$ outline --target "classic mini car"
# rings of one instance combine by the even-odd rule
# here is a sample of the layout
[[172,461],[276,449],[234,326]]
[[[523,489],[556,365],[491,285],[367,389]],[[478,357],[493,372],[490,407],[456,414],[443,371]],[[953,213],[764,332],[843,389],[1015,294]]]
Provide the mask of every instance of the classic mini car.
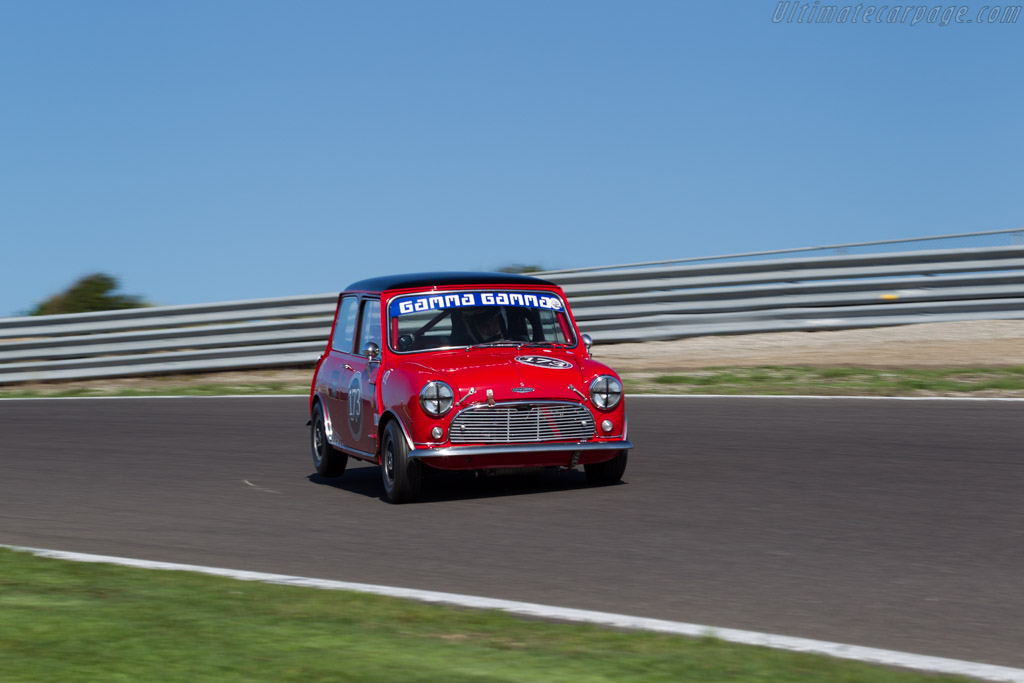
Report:
[[327,348],[317,363],[310,394],[312,456],[318,473],[326,477],[343,475],[349,457],[380,464],[386,497],[397,503],[416,499],[424,472],[431,469],[494,472],[546,467],[572,469],[581,464],[591,485],[610,485],[622,479],[630,447],[621,381],[614,371],[590,357],[590,337],[580,335],[560,287],[541,279],[516,274],[455,272],[384,276],[356,282],[340,295]]

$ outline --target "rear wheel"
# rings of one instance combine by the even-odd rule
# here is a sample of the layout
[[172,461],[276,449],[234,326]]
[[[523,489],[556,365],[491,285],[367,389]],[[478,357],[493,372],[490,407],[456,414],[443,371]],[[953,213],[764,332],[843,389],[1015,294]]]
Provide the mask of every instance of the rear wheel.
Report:
[[422,477],[422,466],[419,461],[408,457],[409,451],[408,444],[397,422],[392,418],[385,427],[381,444],[381,472],[386,495],[391,502],[396,503],[413,502],[419,495]]
[[317,471],[321,476],[330,477],[337,477],[343,474],[347,466],[348,456],[336,450],[327,440],[324,415],[320,402],[315,405],[311,428],[311,444],[313,461]]
[[611,459],[606,461],[590,464],[585,464],[584,469],[588,483],[595,486],[605,486],[614,484],[620,481],[624,473],[626,467],[628,455],[628,450],[622,450]]

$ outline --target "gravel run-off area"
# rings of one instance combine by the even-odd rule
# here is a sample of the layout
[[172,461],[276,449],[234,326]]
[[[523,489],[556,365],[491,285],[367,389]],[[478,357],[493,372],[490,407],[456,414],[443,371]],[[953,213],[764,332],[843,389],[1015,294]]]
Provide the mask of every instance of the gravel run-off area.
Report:
[[1024,320],[986,320],[945,323],[935,323],[835,331],[822,331],[699,337],[679,340],[602,346],[598,338],[593,348],[594,357],[622,372],[639,371],[667,371],[714,367],[781,365],[786,366],[847,366],[889,368],[1000,367],[1024,365]]
[[[645,381],[657,375],[713,367],[791,366],[888,368],[974,368],[1024,366],[1024,320],[937,323],[837,331],[795,332],[688,338],[682,340],[603,345],[598,336],[593,348],[595,358],[611,366],[629,380]],[[223,386],[225,393],[232,393],[232,387],[274,384],[278,391],[308,393],[312,371],[310,367],[285,369],[211,373],[165,377],[140,377],[23,384],[0,388],[30,391],[45,394],[77,389],[103,391],[174,389],[198,384]]]

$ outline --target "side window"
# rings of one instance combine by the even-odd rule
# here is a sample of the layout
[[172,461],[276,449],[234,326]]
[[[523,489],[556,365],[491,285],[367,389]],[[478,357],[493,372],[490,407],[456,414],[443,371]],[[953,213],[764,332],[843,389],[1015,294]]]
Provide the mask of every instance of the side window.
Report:
[[373,299],[364,300],[362,318],[360,330],[360,340],[357,352],[361,352],[362,349],[367,342],[373,342],[380,346],[381,340],[380,301]]
[[352,353],[357,312],[357,298],[353,296],[347,296],[342,299],[338,313],[333,338],[332,346],[334,350],[348,353]]

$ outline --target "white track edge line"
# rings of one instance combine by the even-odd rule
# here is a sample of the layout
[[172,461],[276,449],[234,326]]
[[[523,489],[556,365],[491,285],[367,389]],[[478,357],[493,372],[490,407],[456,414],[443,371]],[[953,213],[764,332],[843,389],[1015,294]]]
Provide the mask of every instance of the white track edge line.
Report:
[[479,609],[492,609],[527,616],[694,637],[709,636],[735,643],[823,655],[881,665],[968,676],[986,680],[1014,683],[1024,683],[1024,669],[809,639],[634,616],[424,590],[210,567],[8,545],[0,544],[0,548],[30,553],[42,557],[82,562],[108,563],[136,568],[187,571],[251,581],[333,590],[343,590]]
[[788,399],[811,400],[851,400],[874,401],[968,401],[979,402],[988,401],[1021,402],[1024,398],[1018,397],[970,397],[930,396],[843,396],[821,395],[760,395],[718,394],[637,394],[626,393],[628,399],[639,398],[732,398],[755,399]]
[[[637,394],[627,393],[627,398],[676,398],[699,399],[714,398],[769,399],[822,400],[902,401],[958,401],[981,402],[1024,402],[1024,398],[1016,397],[971,397],[923,396],[841,396],[819,395],[753,395],[731,394]],[[308,398],[308,394],[273,394],[229,395],[173,395],[127,396],[25,397],[0,397],[0,401],[126,400],[148,399],[229,399],[234,398],[247,399],[270,398]]]
[[244,399],[267,398],[308,398],[310,394],[229,394],[227,395],[156,395],[134,396],[73,396],[67,397],[49,396],[27,397],[0,397],[0,401],[11,401],[78,400],[121,400],[144,399],[217,399],[240,398]]

